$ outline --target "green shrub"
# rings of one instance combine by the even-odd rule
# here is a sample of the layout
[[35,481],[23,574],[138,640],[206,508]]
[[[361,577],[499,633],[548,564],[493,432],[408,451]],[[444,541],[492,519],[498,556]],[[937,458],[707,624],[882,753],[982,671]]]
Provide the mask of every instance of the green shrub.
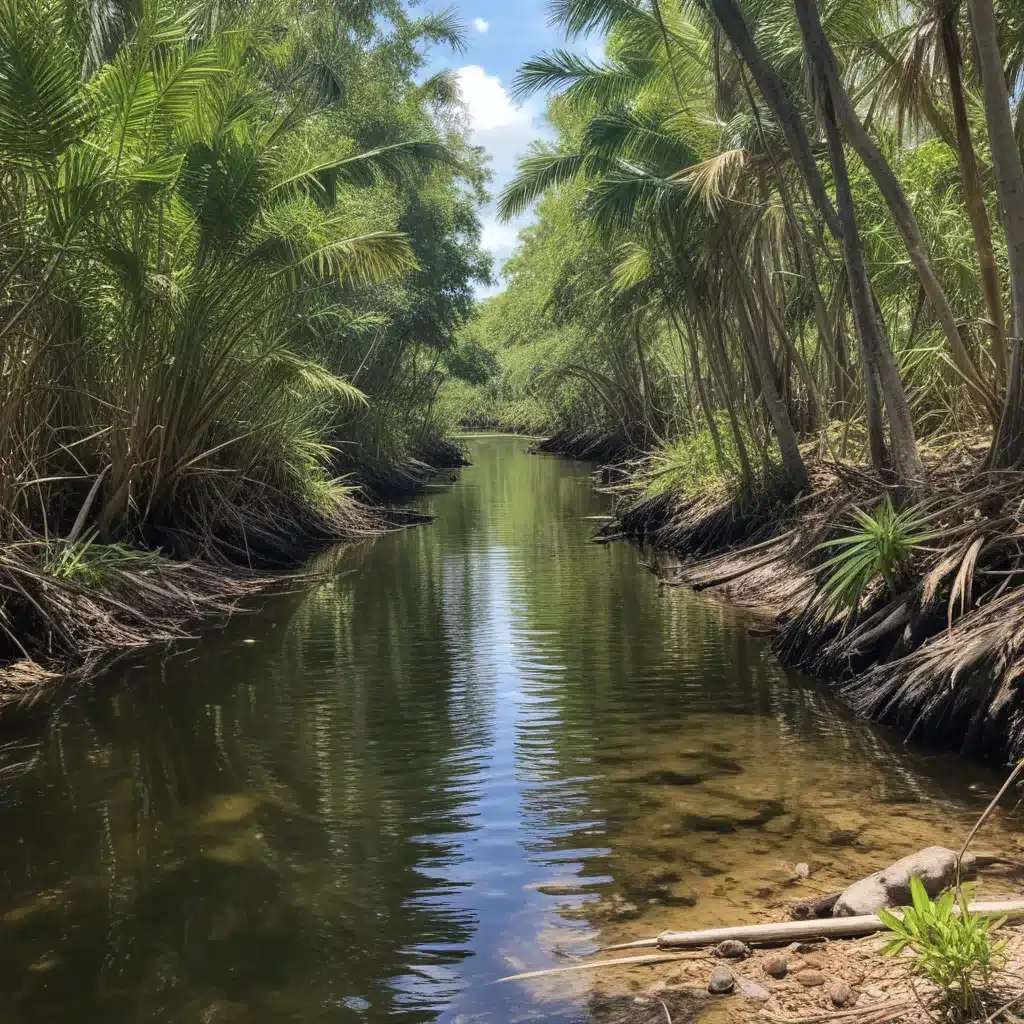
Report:
[[855,613],[864,592],[875,577],[880,574],[891,594],[895,594],[897,577],[914,551],[936,535],[924,530],[925,521],[919,505],[898,512],[887,494],[873,516],[860,509],[853,510],[854,521],[861,528],[847,535],[819,545],[818,550],[840,548],[838,552],[822,564],[821,569],[829,573],[822,588],[819,606],[827,616],[845,609],[848,615]]
[[956,1020],[975,1020],[981,1008],[981,993],[989,986],[993,973],[1001,967],[1003,943],[993,943],[989,933],[1003,922],[968,912],[968,898],[962,888],[957,899],[951,889],[932,902],[919,878],[911,878],[912,906],[904,909],[902,919],[884,910],[879,911],[879,917],[894,936],[882,952],[894,956],[909,948],[913,953],[912,970],[938,987]]

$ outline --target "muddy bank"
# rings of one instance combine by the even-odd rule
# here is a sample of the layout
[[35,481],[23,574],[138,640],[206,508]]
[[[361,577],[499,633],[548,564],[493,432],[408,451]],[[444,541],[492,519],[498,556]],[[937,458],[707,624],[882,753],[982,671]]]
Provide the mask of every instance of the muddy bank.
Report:
[[[403,460],[379,463],[349,458],[339,451],[333,464],[336,473],[347,478],[358,487],[364,500],[380,514],[392,503],[403,501],[422,493],[426,487],[439,473],[457,470],[469,464],[464,450],[455,440],[441,439],[422,443],[413,447]],[[400,510],[398,516],[410,514]]]
[[580,460],[611,464],[622,463],[638,455],[640,451],[640,447],[623,432],[610,435],[585,431],[562,429],[534,446],[532,450],[538,453],[556,454]]
[[656,570],[667,585],[688,587],[758,613],[782,663],[828,682],[858,713],[897,728],[905,737],[950,748],[993,764],[1024,756],[1024,700],[1016,683],[1024,668],[1024,532],[1020,512],[1024,477],[1016,473],[978,475],[978,453],[964,452],[931,468],[919,505],[934,537],[911,559],[890,590],[877,578],[868,589],[853,620],[845,623],[819,612],[823,563],[832,552],[821,546],[852,531],[854,509],[874,510],[886,497],[883,482],[851,465],[821,461],[811,467],[812,492],[785,501],[769,488],[753,499],[724,493],[683,497],[669,493],[623,505],[616,520],[602,531],[602,539],[631,538],[656,550]]
[[[723,959],[710,947],[669,962],[610,969],[599,975],[589,1006],[593,1024],[653,1024],[669,1019],[678,1024],[685,1021],[743,1022],[760,1019],[778,1024],[824,1024],[829,1020],[854,1019],[872,1024],[927,1024],[944,1018],[941,995],[935,985],[913,973],[909,958],[881,955],[887,939],[884,935],[861,939],[829,942],[793,943],[785,947],[756,950],[732,959]],[[993,936],[1004,944],[1003,955],[1009,969],[1001,972],[991,992],[986,994],[985,1005],[999,1020],[998,1009],[1021,998],[1021,979],[1017,971],[1024,953],[1024,927],[1004,924]]]
[[85,681],[117,658],[147,646],[187,639],[201,623],[224,622],[252,599],[297,584],[305,558],[327,545],[356,540],[430,521],[423,513],[391,505],[422,492],[432,478],[468,464],[463,449],[452,440],[420,445],[402,465],[353,470],[362,500],[347,512],[343,521],[301,522],[288,534],[240,538],[233,558],[177,560],[156,552],[112,545],[54,554],[54,545],[20,543],[0,551],[0,714],[37,710],[60,698],[70,685]]

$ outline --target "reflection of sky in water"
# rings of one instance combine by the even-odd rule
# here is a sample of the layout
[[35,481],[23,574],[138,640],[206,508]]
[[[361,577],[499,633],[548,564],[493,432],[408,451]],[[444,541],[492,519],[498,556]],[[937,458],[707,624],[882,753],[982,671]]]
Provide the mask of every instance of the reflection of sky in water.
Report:
[[591,517],[606,508],[581,465],[524,454],[524,441],[476,440],[461,484],[425,498],[437,521],[323,557],[331,576],[307,591],[273,599],[171,658],[147,660],[68,706],[37,738],[34,768],[9,782],[0,804],[0,829],[18,840],[0,845],[0,1021],[275,1023],[575,1021],[569,998],[587,993],[581,975],[530,985],[493,985],[497,976],[559,963],[555,950],[740,919],[775,896],[792,897],[792,862],[811,861],[821,888],[918,845],[948,841],[984,800],[992,778],[948,756],[923,756],[854,721],[820,689],[788,678],[733,613],[683,594],[664,594],[628,545],[590,545]]

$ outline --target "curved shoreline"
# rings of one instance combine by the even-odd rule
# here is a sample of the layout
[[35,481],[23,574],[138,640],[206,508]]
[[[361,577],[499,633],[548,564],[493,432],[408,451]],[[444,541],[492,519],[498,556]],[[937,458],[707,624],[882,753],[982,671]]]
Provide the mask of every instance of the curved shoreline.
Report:
[[[597,534],[596,541],[630,540],[657,553],[651,568],[667,586],[685,587],[756,615],[781,663],[829,685],[860,717],[892,727],[909,740],[956,751],[996,767],[1024,757],[1024,697],[1016,682],[1024,670],[1024,575],[1015,536],[1024,532],[1016,511],[1020,474],[993,481],[973,475],[973,452],[957,470],[933,469],[922,501],[950,509],[935,544],[892,595],[877,587],[869,592],[851,629],[804,613],[820,586],[820,545],[847,530],[852,507],[871,507],[886,494],[885,484],[852,466],[822,462],[811,465],[812,490],[791,500],[771,491],[741,503],[725,493],[687,496],[667,494],[619,506],[614,519]],[[575,445],[561,436],[556,447],[559,454],[603,464],[583,453],[593,448],[592,438]],[[620,462],[601,466],[601,484],[623,470]]]

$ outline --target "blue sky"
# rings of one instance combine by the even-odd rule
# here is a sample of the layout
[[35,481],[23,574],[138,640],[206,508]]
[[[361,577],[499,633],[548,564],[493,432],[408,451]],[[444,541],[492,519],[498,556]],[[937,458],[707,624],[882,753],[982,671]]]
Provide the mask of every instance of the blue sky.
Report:
[[[457,71],[462,99],[466,105],[474,142],[489,151],[494,178],[489,188],[495,197],[514,174],[517,158],[526,153],[533,139],[552,136],[544,121],[545,98],[539,95],[519,106],[508,95],[520,64],[539,52],[567,44],[560,29],[548,26],[548,0],[457,0],[453,5],[470,32],[467,53],[456,55],[434,52],[430,72],[445,65]],[[517,230],[530,220],[529,215],[509,225],[498,223],[493,203],[482,213],[483,246],[494,255],[496,272],[512,252]],[[425,4],[419,10],[441,9],[442,3]],[[587,43],[578,41],[571,48],[587,51]],[[495,288],[482,290],[480,295],[492,293],[501,287],[500,282]]]

